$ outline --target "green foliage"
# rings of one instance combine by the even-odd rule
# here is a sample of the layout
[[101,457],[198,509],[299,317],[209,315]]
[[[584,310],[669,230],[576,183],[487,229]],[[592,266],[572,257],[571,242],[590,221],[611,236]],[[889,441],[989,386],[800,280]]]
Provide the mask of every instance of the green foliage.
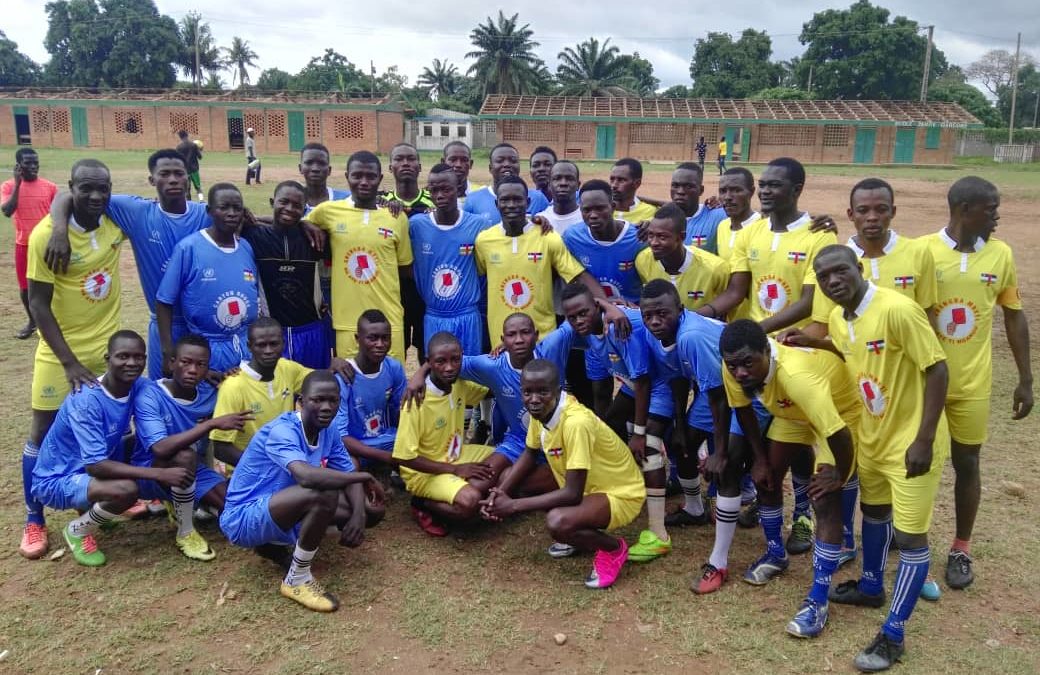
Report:
[[0,86],[26,86],[36,84],[40,76],[40,67],[32,59],[18,51],[17,44],[8,38],[4,32],[0,30]]
[[928,93],[928,100],[952,102],[959,104],[988,127],[1001,126],[1000,117],[998,112],[980,90],[965,81],[965,77],[960,68],[954,67],[930,86]]
[[752,94],[749,98],[753,99],[768,100],[810,100],[810,96],[806,91],[792,87],[777,86],[764,89]]
[[461,77],[456,66],[452,63],[435,58],[432,63],[432,67],[425,67],[417,80],[418,85],[426,88],[428,93],[438,100],[443,97],[451,97],[457,94],[461,85]]
[[578,44],[576,48],[568,47],[558,54],[559,62],[556,72],[561,94],[566,96],[589,97],[604,97],[631,96],[635,94],[637,83],[630,70],[628,62],[622,60],[619,49],[610,43],[609,38],[601,44],[596,38],[590,38]]
[[548,88],[551,78],[543,61],[532,51],[540,45],[531,39],[533,32],[527,23],[518,27],[518,13],[507,18],[500,9],[497,20],[487,17],[487,23],[479,25],[471,31],[470,38],[475,49],[465,55],[476,61],[467,71],[480,83],[483,94],[513,94],[540,93]]
[[751,94],[776,84],[780,74],[780,68],[769,60],[772,53],[771,40],[766,32],[749,29],[744,30],[739,39],[734,40],[730,34],[713,32],[709,33],[707,38],[697,40],[690,70],[693,86],[690,94],[695,97],[718,98],[745,98]]
[[290,89],[293,78],[293,75],[277,68],[269,68],[261,72],[256,83],[257,88],[264,91],[281,91]]
[[[1034,126],[1034,117],[1037,111],[1037,98],[1040,91],[1040,71],[1031,63],[1020,67],[1018,74],[1018,90],[1014,126],[1018,128]],[[1010,118],[1012,89],[1010,85],[1005,85],[998,88],[997,108],[1001,122],[1005,127]]]
[[630,55],[621,54],[620,58],[630,75],[635,81],[635,94],[645,97],[653,96],[660,85],[660,79],[654,76],[652,63],[646,59],[642,58],[637,51]]
[[676,99],[681,98],[691,98],[691,92],[689,88],[684,85],[673,85],[660,94],[662,98],[672,98]]
[[[224,69],[224,63],[221,57],[221,49],[217,46],[208,23],[203,22],[201,15],[196,12],[189,12],[179,21],[178,30],[180,48],[174,64],[186,75],[191,76],[193,84],[197,85],[202,78],[202,72],[212,73]],[[198,59],[198,70],[196,70],[196,55]],[[196,51],[196,38],[198,43]]]
[[330,48],[327,48],[322,56],[312,58],[304,68],[292,78],[289,89],[297,91],[337,92],[345,94],[359,94],[370,90],[371,82],[361,71],[344,56]]
[[239,37],[234,36],[230,47],[225,49],[225,65],[233,73],[232,84],[236,81],[241,85],[248,84],[250,79],[248,68],[255,67],[255,59],[259,57],[252,49],[248,42]]
[[[1040,143],[1040,130],[1036,129],[1025,129],[1016,127],[1013,133],[1013,142],[1017,144],[1030,143]],[[997,144],[1003,144],[1007,143],[1008,137],[1008,127],[1001,128],[989,128],[981,130],[983,137],[987,142]]]

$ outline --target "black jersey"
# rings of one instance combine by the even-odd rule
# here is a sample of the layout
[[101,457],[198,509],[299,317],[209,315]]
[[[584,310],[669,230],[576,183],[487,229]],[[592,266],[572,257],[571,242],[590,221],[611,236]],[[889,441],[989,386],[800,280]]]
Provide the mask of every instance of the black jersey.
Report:
[[298,327],[321,319],[322,297],[318,274],[322,261],[322,255],[313,248],[301,227],[286,228],[260,225],[244,227],[241,235],[252,246],[258,270],[262,296],[270,315],[285,327]]

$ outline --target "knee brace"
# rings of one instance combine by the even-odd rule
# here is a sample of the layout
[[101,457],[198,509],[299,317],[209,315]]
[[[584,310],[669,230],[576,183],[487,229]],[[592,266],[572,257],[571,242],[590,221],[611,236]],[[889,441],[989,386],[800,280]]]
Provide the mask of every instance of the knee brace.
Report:
[[[647,453],[642,465],[642,471],[644,473],[665,468],[665,457],[663,440],[661,437],[653,435],[646,435],[646,441]],[[654,451],[651,455],[650,449]]]

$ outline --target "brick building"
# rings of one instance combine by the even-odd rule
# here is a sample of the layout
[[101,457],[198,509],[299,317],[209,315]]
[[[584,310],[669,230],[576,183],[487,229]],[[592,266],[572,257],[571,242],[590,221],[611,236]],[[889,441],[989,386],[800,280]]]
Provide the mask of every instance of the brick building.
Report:
[[175,146],[177,131],[183,129],[204,142],[207,151],[227,151],[243,147],[244,129],[254,127],[258,153],[297,152],[306,142],[323,142],[336,155],[364,149],[385,153],[404,136],[404,116],[402,108],[388,99],[347,99],[333,93],[316,99],[315,94],[256,94],[249,92],[230,92],[218,95],[196,95],[182,90],[97,92],[80,89],[52,91],[30,89],[0,93],[0,145],[27,145],[62,148],[151,149]]
[[705,99],[572,98],[568,97],[491,95],[484,100],[479,118],[496,121],[498,140],[516,145],[523,156],[539,145],[550,145],[562,156],[574,159],[612,159],[629,156],[647,160],[683,161],[696,159],[695,146],[702,135],[708,145],[708,161],[715,160],[720,137],[728,140],[728,160],[766,162],[778,156],[792,156],[806,163],[909,164],[952,164],[960,129],[983,127],[979,121],[957,104],[942,102],[872,101],[804,101]]

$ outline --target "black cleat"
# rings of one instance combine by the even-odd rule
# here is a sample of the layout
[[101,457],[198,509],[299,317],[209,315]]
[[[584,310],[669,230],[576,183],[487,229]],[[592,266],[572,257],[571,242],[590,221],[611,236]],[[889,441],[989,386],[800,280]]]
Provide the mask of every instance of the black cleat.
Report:
[[832,587],[829,592],[828,599],[836,603],[876,608],[882,607],[885,602],[886,595],[884,591],[876,595],[872,595],[864,593],[858,589],[858,580],[849,580]]
[[879,672],[891,668],[896,662],[900,661],[905,651],[905,643],[892,641],[882,630],[867,647],[854,658],[854,665],[860,672]]
[[974,579],[974,574],[972,568],[972,560],[968,554],[959,550],[954,550],[949,553],[945,575],[947,584],[950,588],[960,590],[965,589],[973,583]]

